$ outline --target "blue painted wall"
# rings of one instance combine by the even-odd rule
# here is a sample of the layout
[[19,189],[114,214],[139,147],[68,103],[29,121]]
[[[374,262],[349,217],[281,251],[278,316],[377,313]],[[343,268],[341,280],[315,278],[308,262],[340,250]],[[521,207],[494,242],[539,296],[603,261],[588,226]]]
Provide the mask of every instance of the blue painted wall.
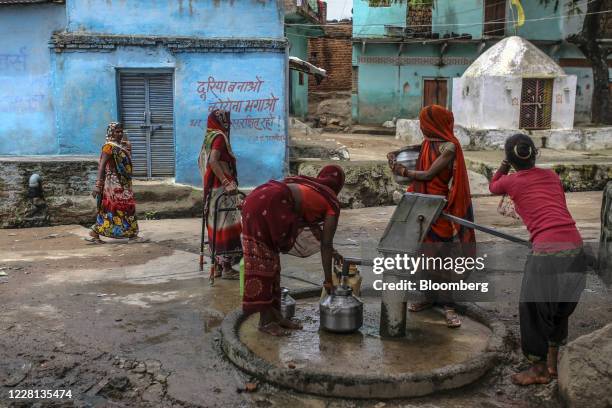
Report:
[[[290,97],[291,101],[291,114],[298,117],[303,118],[308,114],[308,84],[309,78],[307,74],[302,74],[303,81],[301,85],[299,79],[301,73],[292,69],[289,74],[291,83],[290,87],[291,91]],[[286,33],[290,46],[289,55],[302,59],[304,61],[308,61],[308,40],[307,33],[298,28],[289,27]]]
[[382,7],[369,7],[369,0],[353,0],[353,37],[384,37],[385,33],[385,25],[391,25],[405,27],[406,23],[407,1],[391,1],[390,6]]
[[99,33],[142,34],[161,36],[189,36],[210,38],[231,37],[260,37],[279,38],[283,37],[283,12],[280,1],[272,0],[98,0],[67,0],[68,31],[87,31]]
[[[446,65],[442,66],[419,64],[410,65],[406,64],[399,65],[391,63],[373,63],[359,62],[358,86],[359,92],[353,100],[353,104],[357,103],[353,110],[354,119],[363,124],[380,124],[395,117],[410,118],[417,117],[422,107],[423,97],[423,80],[430,78],[448,78],[448,105],[453,104],[450,99],[452,83],[452,78],[460,76],[469,65]],[[366,46],[366,57],[380,56],[421,57],[439,57],[439,45],[412,45],[403,47],[402,54],[398,54],[398,44],[378,44]],[[449,47],[445,57],[462,57],[476,52],[476,45],[463,44]],[[353,46],[353,57],[357,62],[361,56],[361,46]]]
[[440,0],[436,2],[435,6],[432,10],[432,32],[438,33],[442,36],[454,32],[458,34],[471,34],[473,38],[482,38],[483,30],[482,22],[484,21],[483,0],[466,0],[444,1]]
[[[256,81],[256,76],[264,81],[258,93],[250,92],[216,93],[220,99],[242,100],[278,98],[274,108],[252,113],[243,112],[232,112],[232,120],[250,117],[273,117],[272,129],[239,128],[234,126],[231,133],[233,147],[238,159],[238,167],[241,186],[251,186],[282,176],[284,168],[286,139],[285,122],[285,94],[284,87],[285,55],[280,53],[180,53],[173,55],[162,47],[153,49],[134,47],[121,47],[111,53],[89,52],[76,52],[64,53],[58,56],[58,63],[63,69],[57,73],[56,93],[62,126],[59,135],[61,154],[88,153],[97,153],[104,140],[106,124],[118,118],[117,95],[117,72],[121,69],[146,68],[173,69],[175,89],[174,99],[175,121],[176,182],[196,185],[202,184],[197,167],[197,159],[202,143],[210,101],[216,100],[210,93],[204,101],[198,91],[198,81],[207,81],[209,77],[225,81]],[[74,105],[75,98],[81,102]]]
[[51,4],[31,6],[0,6],[0,154],[20,155],[25,154],[55,154],[58,148],[56,141],[54,104],[52,96],[52,79],[51,68],[53,53],[49,48],[48,42],[52,32],[61,29],[65,26],[65,17],[64,6]]
[[[13,67],[0,71],[0,121],[0,154],[98,154],[105,137],[107,123],[118,119],[117,79],[120,69],[169,70],[174,74],[175,148],[176,152],[176,181],[199,186],[201,181],[196,161],[202,144],[210,102],[221,100],[245,100],[239,112],[232,112],[232,119],[244,126],[234,125],[231,134],[233,147],[238,159],[239,178],[241,186],[253,186],[274,178],[281,178],[285,172],[287,97],[285,89],[287,66],[285,50],[228,48],[190,52],[172,52],[164,46],[118,46],[114,48],[66,50],[58,54],[48,47],[52,31],[64,29],[92,33],[218,38],[283,39],[283,16],[280,1],[264,0],[219,1],[215,0],[168,1],[156,0],[129,1],[119,0],[68,0],[66,6],[0,7],[0,54],[18,54],[24,46],[28,62],[20,71]],[[198,81],[207,81],[211,77],[224,81],[263,81],[258,91],[209,94],[205,99],[198,91]],[[271,99],[273,103],[262,110],[246,112],[246,100]],[[269,119],[254,126],[239,120],[248,118]]]

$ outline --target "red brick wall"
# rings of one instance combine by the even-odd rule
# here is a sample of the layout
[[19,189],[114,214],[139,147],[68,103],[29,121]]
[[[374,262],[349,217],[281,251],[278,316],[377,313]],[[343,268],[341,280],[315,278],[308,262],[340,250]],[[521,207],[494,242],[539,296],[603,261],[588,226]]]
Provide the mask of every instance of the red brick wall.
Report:
[[309,78],[309,91],[312,92],[322,91],[326,92],[331,91],[347,91],[351,90],[352,84],[352,45],[351,41],[352,29],[352,24],[339,24],[325,26],[326,37],[309,39],[308,50],[309,62],[327,71],[327,78],[323,79],[318,86],[314,78]]

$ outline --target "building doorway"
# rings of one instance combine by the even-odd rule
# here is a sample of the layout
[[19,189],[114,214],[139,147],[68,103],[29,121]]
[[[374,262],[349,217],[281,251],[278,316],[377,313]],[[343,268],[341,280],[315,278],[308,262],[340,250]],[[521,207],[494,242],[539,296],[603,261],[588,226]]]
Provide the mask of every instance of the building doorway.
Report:
[[484,16],[484,27],[483,32],[484,36],[504,36],[505,31],[507,0],[485,0],[484,5],[485,9]]
[[520,114],[520,128],[525,129],[548,129],[551,127],[552,107],[553,79],[541,79],[529,78],[523,80],[522,84]]
[[119,116],[122,123],[132,145],[133,175],[141,177],[173,177],[175,173],[174,116],[173,105],[173,72],[159,70],[141,71],[123,70],[119,72]]
[[433,79],[424,79],[423,107],[435,104],[447,107],[448,103],[448,83],[447,79],[443,78],[437,78]]

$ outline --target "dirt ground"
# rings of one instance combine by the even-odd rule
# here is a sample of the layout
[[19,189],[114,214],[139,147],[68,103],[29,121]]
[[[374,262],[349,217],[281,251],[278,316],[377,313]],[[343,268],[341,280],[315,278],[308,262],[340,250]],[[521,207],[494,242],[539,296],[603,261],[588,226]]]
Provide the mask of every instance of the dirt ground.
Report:
[[[141,234],[151,242],[142,244],[112,243],[93,245],[82,241],[87,231],[81,226],[4,230],[0,234],[0,331],[0,406],[252,407],[499,407],[558,406],[555,382],[548,386],[521,389],[510,384],[508,375],[524,364],[518,352],[517,303],[520,276],[513,272],[521,269],[522,263],[513,256],[507,259],[496,269],[506,282],[503,301],[480,304],[509,327],[511,335],[509,345],[512,350],[490,374],[472,386],[435,396],[401,401],[358,401],[320,398],[280,389],[252,378],[232,366],[220,352],[218,326],[227,313],[239,307],[239,290],[237,281],[218,281],[212,288],[198,269],[200,223],[197,219],[141,221]],[[337,249],[347,255],[370,255],[392,212],[392,206],[343,211],[335,243]],[[593,277],[581,303],[571,320],[570,335],[572,339],[601,327],[612,320],[612,304],[608,293]],[[585,239],[592,242],[598,239],[601,192],[568,193],[568,203]],[[319,256],[304,259],[284,257],[282,284],[293,289],[315,286],[322,280]],[[527,234],[519,222],[496,215],[497,197],[483,197],[475,200],[477,221],[523,237]],[[71,389],[73,399],[60,401],[18,401],[9,399],[9,391],[18,389]],[[495,252],[499,240],[478,234],[482,247]],[[373,280],[372,273],[363,270],[365,287]],[[258,382],[256,392],[245,392],[248,382]]]

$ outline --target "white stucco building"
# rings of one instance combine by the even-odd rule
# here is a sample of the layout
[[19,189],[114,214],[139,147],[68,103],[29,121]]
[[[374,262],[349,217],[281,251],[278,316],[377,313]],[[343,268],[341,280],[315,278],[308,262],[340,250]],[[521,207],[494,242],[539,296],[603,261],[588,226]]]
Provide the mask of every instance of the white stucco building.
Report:
[[575,75],[567,75],[561,67],[547,55],[528,41],[518,36],[512,36],[504,39],[486,51],[458,78],[453,81],[452,105],[456,124],[469,128],[492,129],[573,129],[577,79]]

